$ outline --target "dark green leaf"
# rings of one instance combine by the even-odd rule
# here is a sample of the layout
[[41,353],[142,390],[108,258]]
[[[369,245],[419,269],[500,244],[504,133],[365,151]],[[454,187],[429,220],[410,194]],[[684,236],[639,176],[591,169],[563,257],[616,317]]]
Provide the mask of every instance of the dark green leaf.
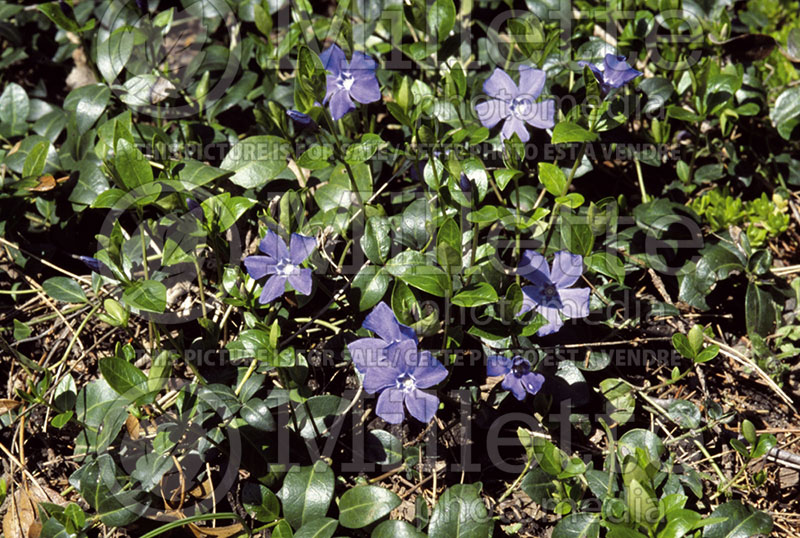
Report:
[[552,144],[579,142],[590,142],[598,139],[598,135],[589,131],[582,127],[576,124],[568,122],[559,122],[553,129]]
[[74,114],[79,135],[86,133],[103,113],[110,99],[110,89],[104,84],[92,84],[74,89],[66,96],[63,109]]
[[116,392],[129,400],[136,401],[147,392],[147,376],[135,366],[122,358],[114,356],[110,356],[100,360],[98,364],[103,377]]
[[310,521],[323,519],[333,498],[334,486],[334,474],[328,465],[321,461],[317,461],[313,466],[291,467],[286,474],[283,485],[278,494],[282,503],[286,519],[296,530]]
[[430,520],[428,536],[432,538],[486,538],[491,535],[493,521],[489,516],[480,496],[481,483],[454,485],[447,489],[438,500]]
[[235,145],[222,161],[220,168],[236,172],[230,179],[233,183],[244,188],[252,188],[256,189],[262,187],[269,181],[275,178],[287,165],[286,159],[289,153],[289,145],[283,138],[267,135],[246,138]]
[[436,296],[443,297],[449,294],[451,283],[449,276],[440,268],[428,263],[424,255],[411,249],[399,254],[387,262],[386,269],[390,274],[401,279],[409,285]]
[[786,140],[791,140],[793,131],[800,123],[800,87],[793,87],[785,90],[779,95],[774,107],[770,113],[770,117],[775,125],[780,135]]
[[87,298],[83,290],[79,284],[71,278],[65,277],[52,277],[44,282],[42,286],[45,292],[50,297],[59,301],[69,303],[83,303],[87,302]]
[[337,520],[330,518],[324,517],[322,518],[312,520],[306,523],[298,530],[294,534],[294,538],[331,538],[335,532],[338,526]]
[[96,511],[101,522],[110,527],[123,527],[137,520],[149,506],[145,499],[137,498],[137,494],[123,490],[117,479],[117,469],[110,455],[102,454],[94,460],[86,464],[70,476],[70,483],[78,489],[85,500]]
[[127,140],[121,137],[116,144],[116,154],[113,163],[124,185],[130,190],[153,182],[154,177],[152,169],[148,161],[140,151],[132,144]]
[[382,267],[377,267],[372,264],[362,268],[353,280],[351,286],[355,290],[359,291],[359,310],[363,311],[373,307],[382,300],[390,284],[391,278]]
[[242,418],[251,426],[261,431],[270,432],[275,431],[276,427],[274,419],[266,403],[261,398],[252,398],[243,405],[240,411]]
[[280,514],[280,505],[278,499],[273,492],[264,485],[251,482],[247,482],[242,489],[242,503],[247,513],[260,522],[271,522],[278,518]]
[[749,282],[747,288],[745,298],[745,320],[748,333],[754,333],[764,337],[768,336],[773,331],[778,315],[778,311],[770,294],[753,282]]
[[428,8],[427,15],[427,24],[430,35],[437,37],[440,42],[445,40],[453,28],[455,22],[456,10],[453,0],[437,0]]
[[131,307],[143,311],[159,313],[163,313],[166,307],[166,287],[160,282],[149,280],[135,282],[128,286],[123,293],[122,300]]
[[342,496],[339,503],[339,521],[342,526],[353,529],[362,528],[389,514],[393,509],[400,505],[401,501],[397,495],[387,489],[377,486],[360,486],[347,490]]
[[712,524],[705,527],[703,531],[703,538],[745,538],[761,534],[766,536],[770,535],[773,525],[771,518],[765,513],[744,505],[739,500],[727,502],[717,507],[709,517],[714,518],[725,518],[725,521]]
[[376,526],[371,535],[371,538],[425,538],[425,534],[418,531],[415,527],[404,521],[396,520],[387,520]]
[[468,307],[472,307],[495,303],[498,299],[497,293],[493,287],[487,282],[481,282],[462,289],[452,299],[452,303],[457,306]]
[[554,528],[552,534],[552,538],[598,538],[600,528],[599,521],[599,514],[583,513],[573,513],[562,519]]
[[555,196],[563,196],[567,180],[563,171],[557,166],[553,164],[544,162],[538,162],[539,179],[542,184],[549,193]]
[[520,484],[520,488],[535,502],[540,505],[543,505],[552,498],[553,494],[557,491],[553,476],[545,472],[542,468],[537,466],[532,468],[523,478]]

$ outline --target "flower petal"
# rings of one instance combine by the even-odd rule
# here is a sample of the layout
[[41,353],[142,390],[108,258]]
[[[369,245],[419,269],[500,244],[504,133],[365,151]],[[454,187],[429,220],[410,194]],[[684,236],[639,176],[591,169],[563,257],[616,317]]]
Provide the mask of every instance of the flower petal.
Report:
[[521,316],[541,304],[539,288],[535,286],[523,286],[521,289],[523,296],[523,301],[520,309],[517,313],[517,316]]
[[586,61],[579,61],[578,64],[580,67],[588,66],[593,73],[598,83],[604,83],[604,74],[602,70],[597,66]]
[[429,423],[433,418],[439,406],[439,400],[436,396],[420,390],[416,389],[405,395],[405,403],[408,410],[411,415],[422,423]]
[[273,275],[266,281],[259,299],[259,304],[266,304],[271,302],[282,295],[285,291],[286,277],[281,275]]
[[530,135],[523,121],[517,118],[513,114],[506,119],[501,132],[501,138],[506,139],[511,138],[515,131],[522,142],[526,142],[530,139]]
[[479,120],[484,127],[491,129],[503,119],[509,116],[510,112],[508,102],[500,99],[490,99],[479,103],[474,107]]
[[487,78],[483,85],[483,91],[491,97],[502,100],[509,101],[516,97],[519,91],[516,85],[507,73],[499,68],[495,69],[489,78]]
[[572,286],[579,278],[583,271],[582,255],[573,254],[566,250],[563,250],[556,253],[553,260],[551,275],[552,282],[560,289]]
[[349,343],[347,347],[354,365],[359,372],[364,373],[371,367],[385,361],[386,352],[385,354],[386,342],[378,338],[362,338]]
[[533,103],[530,107],[528,112],[523,118],[527,123],[536,128],[543,129],[553,128],[555,124],[555,102],[552,98],[538,103]]
[[293,265],[299,265],[308,258],[315,248],[317,243],[315,238],[294,233],[291,235],[289,248],[290,256],[290,260]]
[[272,257],[276,262],[282,260],[289,260],[289,252],[283,239],[278,234],[268,228],[265,236],[259,244],[259,250],[265,254]]
[[298,269],[289,275],[288,276],[288,280],[293,289],[304,295],[310,295],[313,286],[312,273],[311,269]]
[[428,351],[421,351],[418,356],[419,360],[417,364],[411,371],[411,375],[415,378],[417,387],[422,388],[429,388],[443,381],[447,377],[448,372],[445,366],[431,355]]
[[350,91],[350,96],[358,102],[364,104],[375,102],[380,100],[382,96],[377,78],[373,75],[369,75],[364,77],[355,78]]
[[275,274],[277,270],[275,264],[275,259],[269,256],[264,256],[252,255],[254,256],[249,256],[244,259],[244,265],[250,277],[257,280],[269,274]]
[[386,303],[382,301],[374,307],[371,313],[367,315],[362,326],[381,337],[387,344],[397,342],[406,339],[410,339],[416,342],[416,335],[413,329],[398,322],[392,310]]
[[525,250],[521,257],[520,264],[517,270],[517,274],[521,275],[534,284],[544,287],[552,282],[549,268],[544,256],[533,250]]
[[332,118],[335,121],[341,118],[351,111],[355,109],[355,106],[352,101],[349,94],[346,90],[340,89],[331,95],[329,106]]
[[402,422],[404,418],[404,410],[403,408],[404,394],[401,390],[392,388],[384,390],[378,398],[376,406],[376,414],[388,423],[393,424],[398,424]]
[[528,96],[535,100],[540,95],[544,87],[546,78],[546,73],[542,70],[523,65],[519,69],[520,78],[519,79],[519,94]]
[[537,333],[538,336],[545,336],[557,332],[563,325],[563,321],[560,315],[560,310],[557,308],[539,306],[537,311],[547,319],[548,324],[540,328]]
[[604,79],[605,83],[614,88],[619,88],[628,82],[643,74],[641,72],[631,67],[627,62],[625,56],[617,56],[613,54],[607,54],[604,60],[605,69],[604,74]]
[[512,363],[511,359],[507,357],[496,355],[492,356],[489,356],[487,360],[487,376],[491,377],[496,376],[504,375],[510,372]]
[[377,63],[371,56],[359,51],[354,51],[349,66],[350,73],[355,77],[372,74],[374,73],[377,67]]
[[420,353],[417,349],[417,342],[411,340],[405,339],[398,342],[391,344],[386,348],[387,358],[387,362],[395,368],[401,373],[409,373],[421,362]]
[[562,305],[562,314],[568,318],[581,318],[589,316],[589,310],[590,288],[571,288],[559,290],[559,294]]
[[513,394],[515,398],[521,401],[526,397],[526,391],[524,387],[520,378],[512,374],[507,374],[504,378],[501,385],[504,389],[509,390]]
[[520,377],[520,379],[523,386],[528,393],[534,395],[539,392],[545,380],[544,376],[540,374],[532,372],[530,372]]
[[333,44],[320,54],[320,59],[322,62],[324,68],[331,73],[334,77],[338,77],[343,69],[347,67],[347,62],[345,54],[339,46],[335,44]]
[[375,393],[387,388],[392,388],[396,387],[398,377],[402,374],[396,368],[387,362],[380,362],[371,366],[367,367],[363,381],[363,386],[365,391],[371,394]]
[[323,100],[323,104],[327,104],[328,102],[335,93],[341,90],[338,81],[338,77],[333,75],[327,75],[326,80],[326,94]]

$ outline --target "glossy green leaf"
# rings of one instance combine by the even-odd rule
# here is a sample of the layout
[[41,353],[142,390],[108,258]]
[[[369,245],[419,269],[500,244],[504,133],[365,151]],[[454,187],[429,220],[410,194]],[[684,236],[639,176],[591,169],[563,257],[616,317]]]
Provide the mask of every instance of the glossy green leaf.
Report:
[[263,135],[245,138],[233,147],[220,164],[220,168],[235,172],[230,181],[244,188],[258,189],[274,178],[286,168],[289,151],[288,143],[284,139],[269,135]]
[[116,153],[113,163],[124,185],[130,190],[153,182],[154,177],[152,169],[148,161],[140,151],[132,144],[127,140],[121,137],[116,144]]
[[373,265],[369,265],[362,268],[352,281],[351,288],[358,293],[358,302],[359,310],[363,311],[371,308],[380,302],[385,295],[391,281],[391,276],[381,267],[377,267]]
[[553,144],[580,142],[591,142],[597,140],[598,136],[596,133],[593,133],[578,125],[570,122],[561,122],[556,124],[553,130],[552,141]]
[[283,485],[278,494],[283,506],[285,518],[294,528],[298,529],[307,523],[324,518],[333,497],[334,487],[334,473],[327,464],[318,460],[314,465],[300,467],[296,466],[289,469],[284,479]]
[[481,486],[480,482],[471,484],[460,484],[449,487],[438,499],[429,524],[428,536],[432,538],[487,538],[491,533],[493,526],[493,521],[489,516],[480,496]]
[[360,486],[347,490],[342,496],[339,503],[339,521],[342,526],[353,529],[362,528],[389,514],[393,509],[400,505],[401,501],[397,495],[383,487],[375,486]]
[[42,287],[48,296],[59,301],[67,303],[84,303],[88,301],[85,293],[79,284],[73,279],[66,277],[53,277],[43,282]]
[[149,280],[146,280],[133,283],[125,288],[122,297],[123,302],[129,306],[142,311],[159,313],[163,313],[166,307],[166,287],[160,282]]
[[705,527],[703,531],[703,538],[747,538],[757,535],[770,535],[773,525],[772,519],[765,513],[743,504],[737,500],[727,502],[717,507],[711,514],[710,518],[725,518],[725,521],[712,524]]
[[247,482],[242,489],[241,497],[243,506],[250,516],[261,522],[271,522],[278,518],[280,514],[280,504],[278,499],[272,491],[264,485],[251,482]]
[[466,307],[471,307],[480,306],[497,302],[498,298],[497,293],[492,285],[486,282],[481,282],[462,289],[452,299],[452,303],[457,306]]

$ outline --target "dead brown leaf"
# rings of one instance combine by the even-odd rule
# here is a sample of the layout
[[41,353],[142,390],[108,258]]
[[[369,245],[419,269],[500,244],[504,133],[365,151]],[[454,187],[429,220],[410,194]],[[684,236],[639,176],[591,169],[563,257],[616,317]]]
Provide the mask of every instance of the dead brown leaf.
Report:
[[[5,538],[29,538],[33,536],[38,536],[38,532],[42,527],[36,523],[37,516],[37,512],[36,508],[27,492],[22,488],[18,488],[13,495],[10,496],[8,509],[3,519],[3,532]],[[32,536],[31,530],[35,533]]]
[[7,413],[12,410],[15,409],[21,405],[21,402],[9,399],[0,399],[0,415]]
[[239,523],[222,527],[200,527],[191,523],[188,526],[192,533],[198,538],[207,538],[211,537],[218,538],[226,538],[237,535],[244,531],[243,526]]

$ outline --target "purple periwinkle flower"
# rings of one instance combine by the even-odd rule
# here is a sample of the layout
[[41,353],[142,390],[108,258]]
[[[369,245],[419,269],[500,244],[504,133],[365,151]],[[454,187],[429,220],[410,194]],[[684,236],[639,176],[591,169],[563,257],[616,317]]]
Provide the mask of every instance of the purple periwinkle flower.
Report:
[[324,67],[328,71],[326,95],[322,103],[328,103],[333,120],[337,120],[355,108],[353,99],[362,104],[366,104],[380,100],[381,96],[380,88],[375,72],[377,65],[374,59],[364,53],[357,51],[353,52],[352,60],[348,63],[344,53],[341,48],[333,44],[319,55]]
[[571,288],[582,274],[582,256],[572,254],[566,250],[555,253],[551,271],[544,256],[532,250],[525,250],[517,272],[534,285],[522,287],[523,303],[518,315],[523,314],[533,309],[544,316],[549,323],[539,329],[537,335],[543,336],[557,332],[563,324],[562,315],[567,318],[579,318],[588,316],[590,288]]
[[283,295],[287,280],[293,289],[305,295],[309,295],[312,289],[312,270],[299,267],[310,255],[316,245],[315,238],[293,233],[290,240],[290,245],[288,249],[283,239],[276,233],[268,229],[265,238],[259,243],[259,248],[266,256],[253,255],[245,258],[244,263],[248,273],[252,278],[257,280],[267,275],[273,275],[266,281],[259,299],[259,303],[264,304],[268,303]]
[[544,382],[544,377],[540,374],[532,372],[530,362],[526,359],[519,356],[516,356],[511,359],[503,356],[490,356],[488,359],[487,370],[487,375],[491,377],[504,375],[501,385],[503,388],[510,391],[517,400],[523,400],[527,394],[535,395],[541,388]]
[[303,128],[310,127],[315,127],[316,125],[315,121],[308,115],[300,112],[296,110],[291,109],[287,111],[287,116],[293,120],[298,125]]
[[492,128],[502,120],[505,120],[501,133],[501,139],[508,139],[516,132],[522,142],[527,142],[530,138],[526,123],[538,129],[552,128],[555,123],[555,102],[552,98],[541,102],[534,102],[540,95],[544,87],[546,76],[544,71],[521,65],[519,69],[519,87],[515,84],[509,75],[497,67],[492,74],[483,84],[483,91],[492,98],[474,106],[480,121],[486,128]]
[[586,61],[579,61],[577,65],[584,66],[588,66],[592,71],[600,86],[602,93],[607,94],[612,88],[617,89],[636,78],[642,75],[643,73],[631,67],[627,62],[625,57],[612,54],[607,54],[604,59],[603,64],[603,69]]
[[466,174],[462,172],[460,176],[459,185],[462,192],[466,194],[471,193],[472,187],[471,182],[469,178]]
[[424,423],[430,422],[438,409],[439,401],[438,397],[421,390],[438,384],[447,377],[447,369],[427,351],[418,351],[415,341],[406,339],[390,345],[385,350],[386,356],[384,361],[368,367],[363,380],[364,390],[370,394],[380,393],[376,406],[376,414],[392,425],[402,422],[404,415],[404,404],[411,416]]
[[403,341],[412,341],[416,346],[417,340],[415,331],[411,328],[398,322],[391,308],[384,302],[380,302],[365,319],[362,326],[377,335],[377,338],[362,338],[354,341],[347,346],[356,369],[363,374],[368,368],[384,361],[386,353],[386,348],[393,344]]
[[93,257],[85,256],[78,256],[79,259],[92,271],[97,273],[101,273],[101,270],[104,264],[99,260]]
[[190,212],[194,212],[196,210],[202,210],[202,206],[194,199],[190,197],[186,197],[185,200],[187,207],[188,208]]

